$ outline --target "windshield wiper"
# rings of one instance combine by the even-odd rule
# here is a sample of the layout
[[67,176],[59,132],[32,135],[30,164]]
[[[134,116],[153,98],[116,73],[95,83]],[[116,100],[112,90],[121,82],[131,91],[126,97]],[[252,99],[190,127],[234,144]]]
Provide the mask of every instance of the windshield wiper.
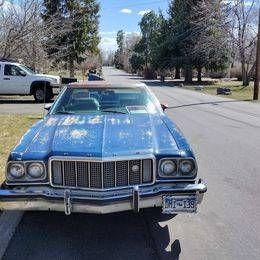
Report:
[[65,114],[69,115],[72,114],[76,114],[74,112],[64,111],[58,111],[54,113],[57,114]]
[[115,110],[101,110],[101,112],[109,113],[113,113],[124,114],[129,114],[126,112]]

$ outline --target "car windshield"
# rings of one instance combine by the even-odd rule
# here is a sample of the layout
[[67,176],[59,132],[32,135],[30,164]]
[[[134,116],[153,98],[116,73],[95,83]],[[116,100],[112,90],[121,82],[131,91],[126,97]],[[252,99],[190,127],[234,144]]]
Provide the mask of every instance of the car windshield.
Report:
[[113,88],[111,87],[107,88],[101,87],[103,88],[67,88],[60,97],[57,101],[50,113],[53,114],[76,114],[93,113],[95,114],[112,113],[128,114],[129,112],[138,113],[154,113],[158,112],[154,101],[152,96],[147,92],[145,88]]
[[31,69],[26,66],[22,65],[19,66],[29,74],[35,74],[35,72]]

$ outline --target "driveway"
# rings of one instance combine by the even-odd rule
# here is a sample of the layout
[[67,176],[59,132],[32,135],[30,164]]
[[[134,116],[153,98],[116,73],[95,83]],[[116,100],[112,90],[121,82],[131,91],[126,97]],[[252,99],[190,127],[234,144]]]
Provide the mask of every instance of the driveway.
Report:
[[[162,102],[170,105],[167,113],[170,118],[175,121],[189,140],[198,158],[199,174],[208,184],[208,191],[197,215],[178,215],[171,219],[163,219],[159,222],[155,220],[155,215],[148,211],[136,215],[132,213],[121,213],[102,216],[77,214],[67,217],[60,213],[41,213],[37,212],[25,214],[6,252],[4,259],[131,259],[182,259],[186,260],[221,259],[243,259],[258,260],[260,253],[260,162],[260,106],[256,104],[231,100],[173,87],[167,87],[156,84],[147,83]],[[138,82],[142,79],[111,68],[104,68],[104,75],[109,81],[119,83]]]

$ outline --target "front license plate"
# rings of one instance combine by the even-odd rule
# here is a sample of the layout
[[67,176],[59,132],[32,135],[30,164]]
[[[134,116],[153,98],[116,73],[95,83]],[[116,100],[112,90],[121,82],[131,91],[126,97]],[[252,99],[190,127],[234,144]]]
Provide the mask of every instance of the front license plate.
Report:
[[163,206],[162,211],[164,214],[173,214],[186,212],[187,213],[196,213],[197,207],[197,199],[196,195],[184,196],[165,195],[165,196],[162,197],[163,203],[162,202]]

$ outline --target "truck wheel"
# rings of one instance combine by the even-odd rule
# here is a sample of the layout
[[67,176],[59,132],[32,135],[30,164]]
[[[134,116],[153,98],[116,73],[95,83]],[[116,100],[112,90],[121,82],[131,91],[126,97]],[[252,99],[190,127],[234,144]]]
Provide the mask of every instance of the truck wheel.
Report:
[[45,102],[49,102],[51,100],[52,96],[52,91],[50,89],[46,89],[45,94],[44,92],[44,88],[42,87],[37,87],[34,92],[34,98],[37,103],[43,103],[45,100]]

